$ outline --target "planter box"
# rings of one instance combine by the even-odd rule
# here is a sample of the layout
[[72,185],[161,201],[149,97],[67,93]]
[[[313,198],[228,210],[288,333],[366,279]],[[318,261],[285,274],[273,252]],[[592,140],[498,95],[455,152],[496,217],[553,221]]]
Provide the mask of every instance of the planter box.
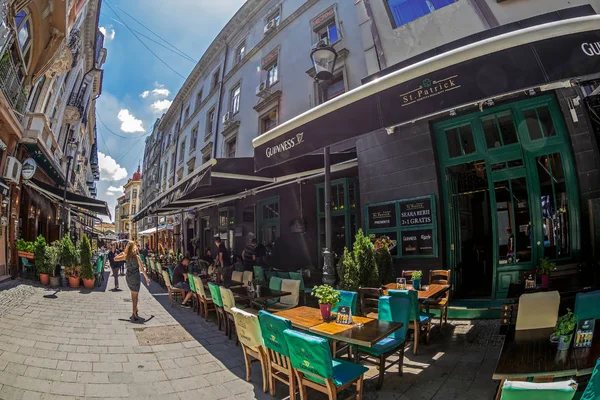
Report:
[[34,253],[31,253],[22,251],[18,251],[17,253],[18,257],[21,257],[34,260]]

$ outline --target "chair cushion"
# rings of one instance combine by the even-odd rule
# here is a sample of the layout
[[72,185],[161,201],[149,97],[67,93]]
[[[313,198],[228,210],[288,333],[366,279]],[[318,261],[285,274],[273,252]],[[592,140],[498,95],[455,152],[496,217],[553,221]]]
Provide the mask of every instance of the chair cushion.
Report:
[[575,302],[574,313],[578,320],[589,319],[593,318],[598,320],[600,317],[600,307],[597,305],[600,304],[600,290],[590,292],[584,293],[577,293]]
[[300,281],[288,279],[283,279],[281,287],[281,291],[288,292],[292,293],[290,295],[282,296],[279,301],[282,304],[294,307],[298,305],[299,301],[299,295]]
[[378,342],[374,346],[368,347],[359,346],[359,350],[374,356],[378,357],[394,349],[398,348],[403,345],[404,341],[397,339],[392,336],[389,336]]
[[239,340],[245,345],[256,351],[258,347],[264,345],[262,334],[261,327],[257,316],[235,307],[230,310],[232,311]]
[[336,386],[342,386],[358,378],[362,375],[368,371],[368,368],[362,365],[347,361],[339,359],[332,359],[333,377],[333,381]]
[[292,327],[291,322],[288,320],[272,314],[263,310],[259,311],[259,320],[261,327],[265,344],[266,347],[289,358],[289,351],[286,340],[284,336],[284,331]]
[[558,291],[551,291],[549,292],[529,293],[521,295],[519,299],[519,303],[515,330],[537,329],[548,328],[554,328],[558,317],[560,298]]
[[600,396],[600,358],[596,364],[595,368],[592,373],[587,386],[583,394],[582,395],[581,400],[597,400]]
[[419,322],[422,323],[426,323],[435,316],[434,314],[430,313],[421,312],[419,316]]
[[568,400],[572,399],[576,391],[575,381],[570,381],[543,383],[524,382],[518,381],[506,381],[502,388],[501,400],[519,400],[523,399],[530,400]]

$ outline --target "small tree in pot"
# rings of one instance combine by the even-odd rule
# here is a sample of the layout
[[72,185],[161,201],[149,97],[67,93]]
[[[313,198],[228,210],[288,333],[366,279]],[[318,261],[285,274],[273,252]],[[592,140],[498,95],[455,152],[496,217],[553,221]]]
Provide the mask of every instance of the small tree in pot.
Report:
[[49,284],[49,272],[48,263],[46,257],[46,241],[43,236],[39,235],[36,239],[34,243],[34,257],[36,268],[40,278],[40,282],[45,286]]
[[325,320],[329,320],[331,313],[331,308],[338,304],[341,298],[340,293],[330,286],[325,284],[320,286],[315,286],[312,291],[312,295],[316,297],[318,300],[322,317]]
[[552,262],[546,257],[543,257],[540,261],[538,268],[541,274],[541,284],[542,288],[548,288],[549,284],[549,278],[552,272],[556,267],[556,263]]
[[72,288],[78,288],[80,281],[80,267],[76,264],[78,264],[77,253],[74,245],[69,237],[65,235],[62,240],[61,253],[61,259],[62,263],[65,268],[65,274],[69,281],[69,286]]
[[358,264],[360,285],[363,287],[379,287],[380,283],[378,269],[375,258],[375,254],[374,247],[368,236],[364,236],[362,229],[359,229],[355,237],[355,241],[353,247],[353,253],[355,262]]
[[558,340],[558,350],[568,350],[572,339],[572,335],[575,329],[576,323],[576,317],[568,307],[566,314],[558,318],[555,328],[554,335]]
[[420,290],[421,286],[421,281],[423,273],[419,270],[417,270],[413,272],[411,277],[413,282],[413,289],[416,290]]
[[60,270],[61,254],[61,241],[54,241],[51,246],[46,246],[46,257],[49,264],[50,284],[51,287],[58,287],[60,284],[60,280],[57,273],[57,269]]
[[83,280],[84,286],[87,289],[93,289],[95,281],[93,268],[91,258],[92,255],[90,242],[87,235],[83,235],[80,245],[81,272],[81,276]]

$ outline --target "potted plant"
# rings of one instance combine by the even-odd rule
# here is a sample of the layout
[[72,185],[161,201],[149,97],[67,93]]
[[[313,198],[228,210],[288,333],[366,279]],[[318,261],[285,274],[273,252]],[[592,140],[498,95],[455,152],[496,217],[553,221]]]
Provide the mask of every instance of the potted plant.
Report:
[[34,243],[34,259],[36,267],[37,272],[39,275],[41,284],[47,286],[49,283],[49,269],[45,251],[46,247],[46,242],[43,236],[39,235],[36,239]]
[[547,257],[543,257],[540,261],[538,268],[540,272],[541,276],[541,284],[542,288],[548,288],[549,284],[549,278],[552,271],[556,268],[556,263],[552,262]]
[[79,288],[80,278],[80,267],[78,266],[77,253],[74,245],[69,237],[65,235],[62,240],[61,255],[61,259],[62,263],[65,268],[65,275],[68,279],[70,288]]
[[419,270],[417,270],[412,273],[413,289],[416,290],[420,290],[421,286],[421,281],[423,273]]
[[17,240],[15,246],[17,250],[18,257],[23,257],[29,259],[34,259],[34,244],[35,243],[26,241],[22,238]]
[[567,309],[567,313],[564,315],[558,318],[555,328],[554,333],[554,337],[558,338],[558,350],[568,350],[572,339],[572,335],[575,329],[576,323],[576,316],[572,313],[571,309]]
[[90,290],[94,288],[95,281],[94,272],[91,259],[92,254],[90,242],[87,235],[83,235],[80,246],[81,270],[81,275],[85,289],[89,289]]
[[322,317],[325,321],[329,320],[331,315],[331,308],[338,304],[340,300],[340,293],[330,286],[325,284],[320,286],[315,286],[312,291],[312,295],[318,299],[320,309]]
[[60,286],[60,280],[57,274],[57,268],[59,268],[58,264],[60,263],[61,247],[60,241],[56,241],[50,246],[46,246],[46,257],[49,264],[50,282],[50,287],[56,287]]

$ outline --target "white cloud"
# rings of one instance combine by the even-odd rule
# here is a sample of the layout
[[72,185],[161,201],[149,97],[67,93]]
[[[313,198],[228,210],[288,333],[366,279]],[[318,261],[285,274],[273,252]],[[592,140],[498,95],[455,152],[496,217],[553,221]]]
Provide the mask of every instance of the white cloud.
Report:
[[150,107],[151,110],[156,113],[160,113],[164,112],[169,108],[172,103],[172,101],[166,99],[164,100],[158,100],[151,104]]
[[116,194],[113,192],[107,191],[105,194],[108,196],[113,196]]
[[140,95],[141,98],[146,98],[150,96],[151,95],[154,97],[166,97],[170,95],[171,93],[168,89],[163,86],[165,85],[160,84],[157,82],[154,83],[155,88],[151,90],[147,90],[143,91]]
[[101,180],[108,181],[114,181],[123,179],[128,176],[127,170],[119,165],[113,158],[98,151],[99,164],[100,170]]
[[100,32],[104,35],[105,39],[109,41],[114,40],[116,32],[115,31],[112,27],[109,26],[108,28],[102,26],[100,27],[99,28]]
[[130,133],[139,132],[144,132],[145,130],[142,125],[142,121],[138,119],[132,114],[130,113],[128,109],[121,109],[118,114],[118,118],[121,122],[120,129],[124,132]]
[[143,92],[139,95],[141,96],[139,97],[146,98],[149,96],[150,92],[151,91],[147,90]]
[[114,194],[116,192],[122,193],[124,190],[123,186],[118,187],[112,186],[110,186],[107,190],[107,192],[110,192]]

